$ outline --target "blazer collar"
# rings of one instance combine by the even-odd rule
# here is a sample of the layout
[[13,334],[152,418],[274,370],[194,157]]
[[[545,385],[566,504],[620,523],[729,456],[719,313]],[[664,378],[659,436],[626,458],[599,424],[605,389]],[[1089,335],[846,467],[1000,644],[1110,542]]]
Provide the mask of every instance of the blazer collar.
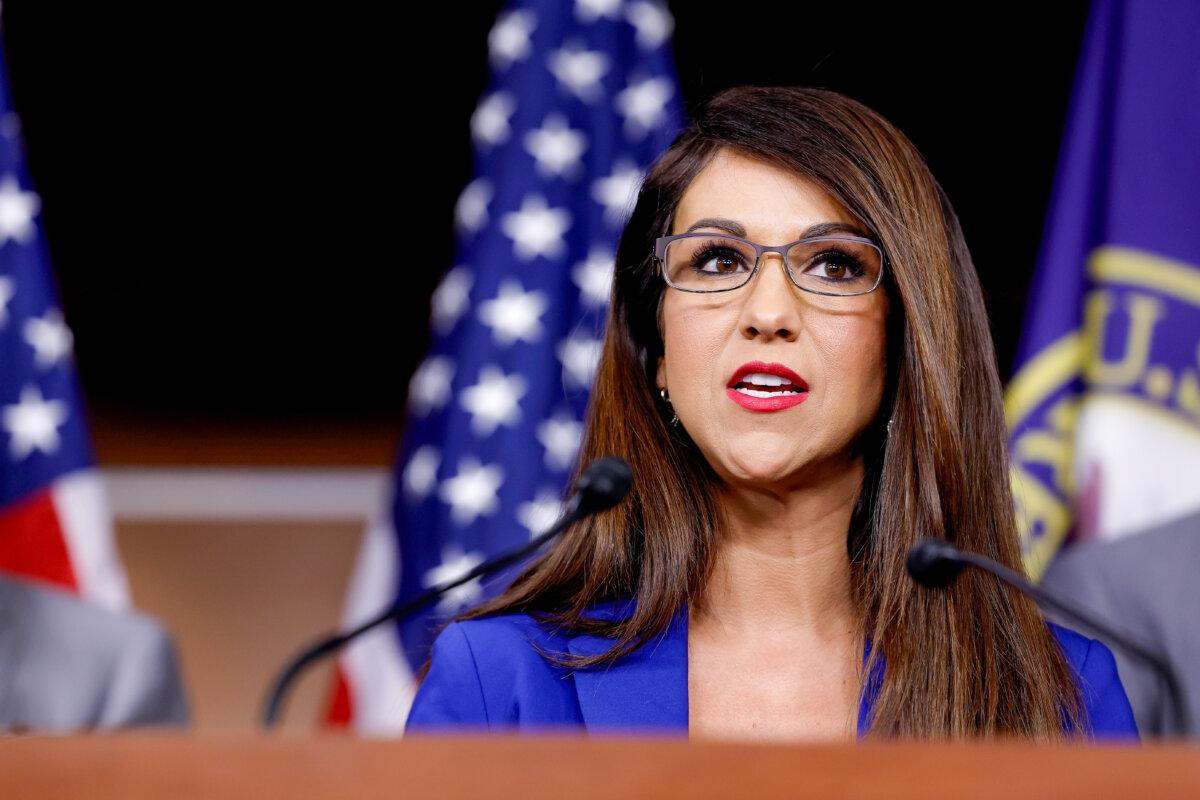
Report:
[[[581,712],[587,729],[623,730],[633,732],[664,728],[688,731],[687,628],[687,604],[676,613],[665,632],[616,662],[605,666],[576,670],[573,675]],[[597,655],[611,648],[612,639],[583,633],[568,640],[568,649],[572,655]],[[597,604],[589,616],[608,619],[622,619],[632,613],[634,600]]]
[[[674,616],[665,632],[623,658],[606,666],[576,670],[573,674],[579,705],[587,730],[646,732],[653,729],[668,729],[687,732],[689,724],[688,688],[688,606],[685,602]],[[858,713],[858,736],[863,738],[869,725],[872,701],[881,683],[884,665],[881,658],[871,676]],[[568,650],[573,655],[597,655],[611,648],[612,640],[591,634],[580,634],[568,640]],[[636,603],[631,599],[596,604],[590,612],[591,617],[614,620],[629,617]],[[869,640],[864,647],[864,664],[870,651]]]

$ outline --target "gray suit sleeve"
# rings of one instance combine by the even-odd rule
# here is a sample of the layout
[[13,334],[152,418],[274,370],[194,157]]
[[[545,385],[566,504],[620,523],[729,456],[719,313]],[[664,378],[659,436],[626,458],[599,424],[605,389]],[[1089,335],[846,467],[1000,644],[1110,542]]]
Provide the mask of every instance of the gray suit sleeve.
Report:
[[110,611],[51,587],[0,575],[0,731],[6,728],[56,732],[149,725],[186,724],[188,709],[175,651],[168,633],[154,619],[137,613]]
[[128,635],[116,659],[107,694],[97,722],[98,727],[161,725],[186,725],[189,719],[189,711],[180,675],[178,659],[172,641],[165,631],[151,620],[142,618],[139,626]]
[[[1067,547],[1051,565],[1041,583],[1048,588],[1069,597],[1164,655],[1179,682],[1193,721],[1200,718],[1200,633],[1195,612],[1200,606],[1200,581],[1195,580],[1196,565],[1200,563],[1200,515],[1195,515],[1113,541],[1083,543]],[[1152,668],[1118,648],[1114,648],[1120,676],[1136,714],[1138,728],[1145,737],[1171,733],[1174,716],[1162,679]]]

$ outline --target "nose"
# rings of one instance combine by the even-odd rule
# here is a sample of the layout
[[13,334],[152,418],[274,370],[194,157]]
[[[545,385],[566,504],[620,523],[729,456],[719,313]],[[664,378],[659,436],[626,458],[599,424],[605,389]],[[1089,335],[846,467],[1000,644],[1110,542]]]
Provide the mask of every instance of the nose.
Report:
[[800,325],[799,310],[794,287],[788,277],[782,254],[769,252],[762,255],[758,271],[744,290],[747,294],[744,299],[740,319],[740,330],[747,339],[763,339],[768,341],[777,338],[792,342],[798,335]]

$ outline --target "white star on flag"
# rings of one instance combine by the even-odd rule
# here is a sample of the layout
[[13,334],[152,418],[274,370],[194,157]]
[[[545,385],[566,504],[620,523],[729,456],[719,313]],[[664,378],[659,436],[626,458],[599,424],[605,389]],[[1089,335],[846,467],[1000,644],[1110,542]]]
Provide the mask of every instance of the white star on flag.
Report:
[[424,416],[436,409],[443,407],[450,397],[451,383],[455,371],[453,361],[447,356],[433,356],[426,359],[414,373],[409,385],[409,406],[413,413],[419,416]]
[[478,312],[481,321],[492,329],[493,338],[500,346],[508,346],[519,340],[532,343],[539,339],[542,331],[540,317],[548,307],[548,300],[543,292],[535,291],[525,292],[519,281],[508,279],[501,284],[497,298],[481,303]]
[[0,183],[0,246],[12,239],[22,244],[32,239],[36,230],[33,220],[40,209],[40,197],[34,192],[21,190],[19,183],[13,175],[6,175]]
[[[461,578],[485,560],[483,554],[475,551],[466,554],[458,544],[451,543],[442,547],[442,562],[439,566],[427,571],[423,577],[423,585],[428,588]],[[451,613],[478,600],[482,595],[480,577],[476,577],[446,592],[439,601],[436,607],[438,613]]]
[[489,33],[488,40],[490,58],[494,67],[500,70],[505,70],[513,64],[526,58],[529,54],[531,47],[530,37],[537,25],[537,16],[530,10],[516,10],[501,15]]
[[516,516],[521,525],[529,530],[531,539],[547,531],[558,519],[562,515],[563,504],[558,495],[552,489],[541,489],[533,500],[521,504],[517,509]]
[[59,400],[45,400],[37,386],[28,384],[22,390],[18,404],[3,408],[2,425],[10,435],[9,452],[13,460],[21,461],[36,449],[47,455],[54,455],[61,443],[58,428],[63,425],[68,416],[67,404]]
[[471,117],[470,126],[473,139],[478,147],[485,149],[504,143],[512,133],[509,120],[515,109],[515,101],[508,92],[495,92],[481,102]]
[[432,321],[437,332],[444,335],[450,332],[465,311],[469,301],[469,293],[473,283],[472,272],[465,266],[457,266],[445,274],[431,297]]
[[487,224],[489,218],[488,207],[494,194],[494,190],[488,180],[484,178],[477,178],[465,187],[460,194],[455,206],[455,217],[456,225],[460,231],[469,234],[475,234]]
[[635,163],[627,159],[622,159],[615,165],[614,170],[609,176],[596,180],[592,186],[592,198],[605,207],[604,220],[613,227],[623,227],[634,206],[643,177],[642,172]]
[[436,474],[440,465],[441,457],[437,448],[431,445],[426,445],[417,450],[410,458],[403,472],[402,480],[405,492],[412,501],[423,501],[430,493],[436,484]]
[[561,86],[584,102],[593,104],[603,96],[601,81],[609,69],[609,62],[605,55],[598,51],[588,51],[577,46],[563,48],[552,52],[547,61],[548,68]]
[[558,359],[562,362],[565,383],[575,388],[589,388],[602,351],[602,341],[575,334],[561,341],[557,350]]
[[616,257],[603,245],[592,245],[586,261],[578,263],[572,270],[572,280],[579,289],[581,301],[585,306],[595,308],[604,306],[608,303],[611,291]]
[[73,337],[59,310],[52,308],[41,318],[31,318],[27,320],[23,330],[25,341],[35,350],[35,363],[39,368],[46,369],[54,366],[72,351]]
[[603,17],[611,19],[619,19],[620,13],[621,0],[576,0],[575,9],[576,18],[582,22],[593,22]]
[[471,424],[473,432],[482,438],[491,435],[499,425],[516,426],[521,417],[519,401],[528,388],[524,377],[516,373],[506,376],[497,366],[489,365],[481,369],[478,383],[462,391],[461,405],[472,417]]
[[521,261],[530,261],[539,256],[555,258],[564,254],[566,247],[563,237],[571,223],[571,215],[567,210],[559,208],[549,208],[541,195],[532,192],[524,198],[519,211],[505,214],[501,222],[502,231],[514,242],[514,253]]
[[673,30],[673,18],[661,4],[643,1],[630,3],[626,11],[626,19],[636,28],[636,40],[639,46],[646,50],[653,50],[662,45],[669,37]]
[[7,324],[8,316],[7,304],[15,294],[15,284],[13,280],[7,277],[0,276],[0,330]]
[[[566,485],[582,459],[590,390],[602,351],[602,335],[614,283],[614,261],[622,226],[634,206],[647,169],[670,143],[684,110],[677,87],[655,106],[656,76],[675,81],[664,0],[562,0],[505,3],[488,32],[487,87],[468,110],[474,173],[451,190],[455,250],[428,279],[436,285],[429,310],[431,336],[426,362],[412,379],[404,440],[391,488],[392,524],[373,526],[395,548],[371,611],[391,600],[411,597],[425,585],[456,575],[488,558],[530,541],[526,533],[542,535],[560,518]],[[403,656],[425,659],[433,616],[432,602],[424,612],[402,622],[387,643],[404,672]],[[483,577],[439,605],[439,613],[495,596],[504,586]],[[371,719],[383,719],[395,702],[362,692]],[[346,678],[383,670],[359,670],[348,655]],[[24,312],[21,283],[12,310]],[[396,556],[406,566],[401,580],[394,574]],[[444,60],[457,61],[452,47]]]
[[565,470],[572,465],[580,445],[583,428],[582,424],[573,417],[562,413],[544,421],[537,428],[537,438],[545,450],[545,464],[552,469]]
[[673,94],[672,83],[663,77],[652,77],[633,83],[617,95],[614,101],[616,109],[625,119],[625,133],[631,140],[638,140],[644,137],[650,130],[663,123],[666,113],[666,104]]
[[578,174],[581,166],[580,159],[587,148],[586,136],[580,132],[570,128],[565,117],[560,114],[548,114],[541,128],[533,129],[526,134],[525,141],[526,150],[535,158],[539,173],[547,177],[560,177]]
[[458,473],[454,477],[443,481],[439,489],[439,497],[451,507],[451,516],[455,523],[464,526],[471,523],[480,516],[489,516],[495,513],[499,507],[497,491],[504,480],[504,471],[499,465],[493,464],[484,466],[475,457],[465,457],[460,461]]

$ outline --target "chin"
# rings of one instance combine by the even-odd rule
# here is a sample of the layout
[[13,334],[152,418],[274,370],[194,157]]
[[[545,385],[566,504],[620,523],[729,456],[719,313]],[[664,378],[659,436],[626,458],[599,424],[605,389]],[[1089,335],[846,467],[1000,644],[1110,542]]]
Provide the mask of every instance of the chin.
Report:
[[735,482],[752,484],[773,485],[786,480],[795,473],[799,465],[794,460],[794,453],[774,455],[760,453],[751,461],[726,461],[722,470]]

